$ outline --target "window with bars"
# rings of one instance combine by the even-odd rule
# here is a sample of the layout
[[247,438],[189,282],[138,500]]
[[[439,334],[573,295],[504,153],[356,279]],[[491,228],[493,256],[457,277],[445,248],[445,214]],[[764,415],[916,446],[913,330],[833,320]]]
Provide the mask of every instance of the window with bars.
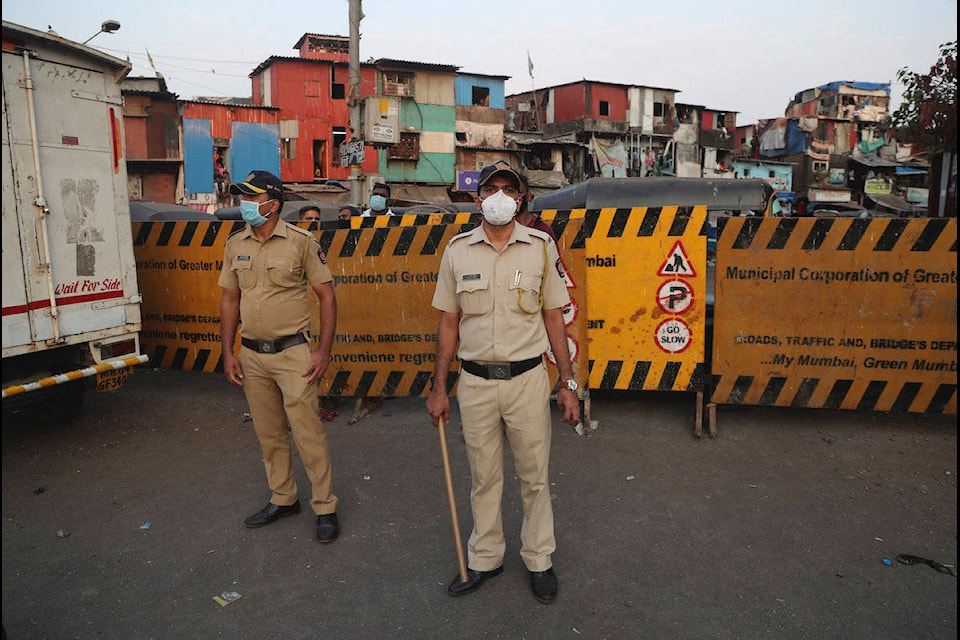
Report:
[[389,147],[389,159],[394,160],[418,160],[419,156],[419,133],[401,132],[400,137],[400,142],[396,145]]
[[413,83],[414,85],[414,74],[411,72],[393,71],[384,71],[382,74],[382,95],[389,96],[410,97],[414,96]]

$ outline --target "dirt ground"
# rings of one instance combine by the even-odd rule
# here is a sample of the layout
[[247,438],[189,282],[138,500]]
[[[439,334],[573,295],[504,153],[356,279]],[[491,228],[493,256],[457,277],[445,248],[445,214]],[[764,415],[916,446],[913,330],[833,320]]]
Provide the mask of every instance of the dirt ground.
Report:
[[[515,475],[508,472],[503,517],[509,543],[504,573],[467,597],[452,599],[444,591],[457,568],[436,433],[419,399],[390,399],[371,417],[349,426],[349,406],[328,426],[342,535],[332,546],[315,543],[310,510],[262,529],[245,529],[241,521],[269,501],[257,443],[241,392],[217,375],[142,369],[116,394],[89,394],[84,414],[72,424],[48,424],[34,412],[4,413],[2,429],[2,621],[9,638],[695,638],[955,638],[957,634],[957,578],[926,567],[898,564],[897,554],[911,554],[957,564],[957,431],[955,418],[770,408],[720,408],[718,438],[693,438],[694,398],[686,394],[593,395],[594,434],[583,436],[556,420],[551,471],[559,548],[553,559],[561,587],[557,602],[547,607],[534,601],[519,554],[520,502]],[[455,414],[447,432],[464,538],[470,529],[468,468]],[[229,590],[243,595],[223,608],[212,598]],[[297,481],[310,491],[298,462]]]

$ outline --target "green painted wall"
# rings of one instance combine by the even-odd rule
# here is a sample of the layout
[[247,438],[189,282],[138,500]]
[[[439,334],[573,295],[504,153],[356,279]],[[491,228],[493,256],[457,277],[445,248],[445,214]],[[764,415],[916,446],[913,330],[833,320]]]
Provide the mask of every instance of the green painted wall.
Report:
[[379,172],[384,175],[387,182],[405,182],[453,184],[455,177],[455,154],[421,152],[417,162],[407,161],[388,161],[385,153],[379,154]]
[[422,131],[455,132],[456,112],[455,107],[424,104],[419,104],[411,100],[401,100],[400,127],[411,127]]
[[[386,153],[379,153],[379,171],[388,182],[428,183],[452,185],[455,181],[455,150],[451,149],[451,153],[421,152],[418,161],[389,161]],[[401,127],[408,127],[425,132],[437,132],[455,134],[456,109],[452,106],[421,104],[406,99],[401,101],[400,123]]]

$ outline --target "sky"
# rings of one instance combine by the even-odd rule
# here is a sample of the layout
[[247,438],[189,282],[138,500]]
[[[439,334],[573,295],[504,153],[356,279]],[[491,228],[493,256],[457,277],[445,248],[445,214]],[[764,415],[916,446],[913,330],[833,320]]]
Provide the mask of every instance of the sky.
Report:
[[[862,0],[786,2],[681,0],[505,1],[468,2],[365,0],[361,25],[360,59],[383,58],[456,65],[462,72],[512,76],[506,83],[507,94],[584,79],[677,89],[679,102],[738,112],[739,125],[780,116],[796,92],[838,80],[892,83],[892,108],[899,105],[902,88],[895,80],[901,66],[924,74],[937,59],[940,44],[957,40],[957,0]],[[297,56],[293,46],[305,32],[349,36],[348,0],[203,2],[197,1],[4,0],[2,19],[42,31],[52,27],[60,36],[81,42],[97,33],[103,20],[119,20],[120,31],[98,34],[88,45],[133,63],[132,75],[153,76],[147,53],[171,90],[185,100],[197,96],[251,96],[250,71],[270,56]],[[528,71],[528,53],[534,66],[532,81]]]

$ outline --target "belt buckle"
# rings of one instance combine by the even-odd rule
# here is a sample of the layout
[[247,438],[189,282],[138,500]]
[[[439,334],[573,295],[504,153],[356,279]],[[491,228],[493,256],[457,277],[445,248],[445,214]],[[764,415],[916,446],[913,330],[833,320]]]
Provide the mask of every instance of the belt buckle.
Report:
[[495,363],[487,365],[489,379],[506,380],[511,379],[511,368],[509,363]]
[[274,343],[269,341],[260,341],[260,352],[267,354],[275,353],[276,351]]

